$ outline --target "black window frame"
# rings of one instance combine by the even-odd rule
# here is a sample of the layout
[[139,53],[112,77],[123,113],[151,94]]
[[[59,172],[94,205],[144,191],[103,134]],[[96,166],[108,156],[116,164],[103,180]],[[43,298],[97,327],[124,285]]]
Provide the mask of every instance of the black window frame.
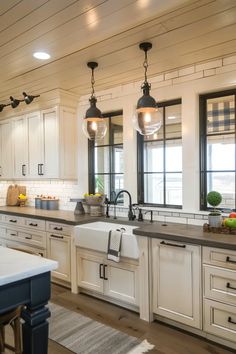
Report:
[[[166,138],[165,130],[166,126],[165,122],[166,118],[165,113],[165,107],[182,104],[182,98],[175,99],[161,102],[158,103],[158,107],[163,109],[163,138],[164,168],[163,174],[164,176],[163,184],[164,184],[163,190],[164,194],[164,204],[148,203],[144,203],[144,136],[138,133],[137,134],[137,184],[138,188],[137,193],[138,204],[141,204],[147,206],[151,206],[165,208],[181,209],[184,207],[181,205],[176,205],[166,204],[166,180],[165,161],[165,157],[166,153],[165,151],[166,141],[174,139],[172,138]],[[182,131],[181,133],[181,140],[182,138]]]
[[[235,139],[235,157],[236,155],[236,88],[227,90],[208,93],[199,95],[199,137],[200,141],[199,146],[199,154],[200,162],[199,160],[200,166],[199,164],[200,172],[200,210],[208,211],[213,209],[207,206],[207,171],[208,173],[207,166],[207,126],[206,122],[207,116],[207,100],[213,98],[223,97],[233,95],[235,104],[235,133],[234,131]],[[235,189],[234,193],[235,197],[235,205],[236,203],[236,165],[234,170],[235,176]],[[231,210],[230,208],[226,209],[227,208],[218,208],[221,210],[227,212]],[[211,135],[222,135],[222,133],[208,134]],[[225,131],[224,135],[232,134],[232,132],[226,133]],[[229,170],[225,171],[223,170],[219,172],[230,172]],[[215,172],[212,169],[211,172]]]
[[109,147],[109,172],[107,173],[95,173],[95,166],[94,149],[96,148],[95,141],[93,140],[88,140],[88,179],[89,193],[94,195],[95,191],[95,175],[105,175],[109,176],[110,191],[110,196],[107,196],[112,202],[114,198],[114,193],[111,193],[114,189],[115,191],[114,185],[114,181],[113,176],[119,174],[119,175],[123,174],[124,176],[124,172],[122,173],[118,173],[110,172],[113,170],[112,165],[112,164],[114,160],[112,157],[112,151],[113,147],[118,146],[122,146],[123,148],[123,142],[121,143],[114,144],[111,143],[112,139],[111,118],[116,116],[120,116],[120,114],[123,118],[123,110],[118,110],[110,112],[104,113],[103,114],[103,118],[105,119],[109,119],[108,129],[109,139],[109,144],[99,145],[97,146],[100,147]]

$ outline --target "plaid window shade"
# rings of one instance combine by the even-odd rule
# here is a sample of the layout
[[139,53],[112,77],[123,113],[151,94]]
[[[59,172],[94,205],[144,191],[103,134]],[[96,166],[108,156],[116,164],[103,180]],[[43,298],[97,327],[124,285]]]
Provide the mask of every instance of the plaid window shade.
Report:
[[234,101],[225,101],[227,102],[209,103],[207,105],[207,132],[210,133],[233,131],[235,130],[235,108]]

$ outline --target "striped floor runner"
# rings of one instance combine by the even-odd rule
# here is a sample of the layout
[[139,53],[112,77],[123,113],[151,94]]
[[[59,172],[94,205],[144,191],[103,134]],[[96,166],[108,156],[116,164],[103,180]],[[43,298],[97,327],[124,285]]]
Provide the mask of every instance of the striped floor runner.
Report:
[[60,306],[50,303],[49,306],[51,313],[51,317],[49,320],[49,338],[55,341],[77,354],[140,354],[145,353],[154,347],[146,341],[142,342],[138,339],[116,330],[75,312],[73,312]]

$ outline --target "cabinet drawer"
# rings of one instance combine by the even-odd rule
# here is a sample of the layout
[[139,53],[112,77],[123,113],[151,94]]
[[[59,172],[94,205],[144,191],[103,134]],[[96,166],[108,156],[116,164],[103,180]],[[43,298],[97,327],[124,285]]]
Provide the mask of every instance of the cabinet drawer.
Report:
[[211,248],[207,247],[203,247],[203,263],[211,264],[214,265],[222,267],[236,270],[236,251],[233,251],[225,249]]
[[47,231],[50,232],[60,234],[69,235],[70,237],[71,233],[72,227],[73,226],[60,223],[48,222],[46,224]]
[[31,232],[15,230],[13,229],[7,229],[7,238],[18,242],[23,242],[23,243],[38,247],[42,248],[46,248],[46,233],[40,232],[35,233]]
[[204,294],[206,298],[223,301],[228,304],[235,305],[236,307],[236,271],[222,268],[215,267],[204,265]]
[[6,228],[2,227],[0,227],[0,238],[4,238],[6,235]]
[[3,221],[7,223],[12,225],[23,226],[24,224],[24,218],[16,216],[6,215],[4,215]]
[[45,220],[35,219],[31,219],[27,218],[26,220],[25,218],[25,226],[27,226],[28,227],[36,230],[40,230],[45,231],[46,228],[46,224]]
[[236,342],[236,308],[232,306],[205,299],[204,302],[204,312],[205,316],[204,321],[204,330],[209,333],[222,337],[231,341]]
[[5,240],[5,242],[4,246],[6,247],[15,249],[21,251],[28,251],[34,253],[43,257],[46,257],[46,250],[42,249],[39,249],[35,247],[32,247],[28,245],[23,245],[20,243],[12,241]]

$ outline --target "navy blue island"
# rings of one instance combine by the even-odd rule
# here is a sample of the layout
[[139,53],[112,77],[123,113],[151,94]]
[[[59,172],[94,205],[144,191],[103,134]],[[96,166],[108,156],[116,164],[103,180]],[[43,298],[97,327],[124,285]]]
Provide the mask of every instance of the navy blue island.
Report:
[[24,305],[24,309],[21,314],[24,321],[22,326],[23,338],[23,354],[48,354],[48,319],[50,312],[46,306],[50,297],[51,290],[50,281],[50,271],[57,269],[57,262],[0,246],[0,314],[4,313],[11,310],[20,305]]

